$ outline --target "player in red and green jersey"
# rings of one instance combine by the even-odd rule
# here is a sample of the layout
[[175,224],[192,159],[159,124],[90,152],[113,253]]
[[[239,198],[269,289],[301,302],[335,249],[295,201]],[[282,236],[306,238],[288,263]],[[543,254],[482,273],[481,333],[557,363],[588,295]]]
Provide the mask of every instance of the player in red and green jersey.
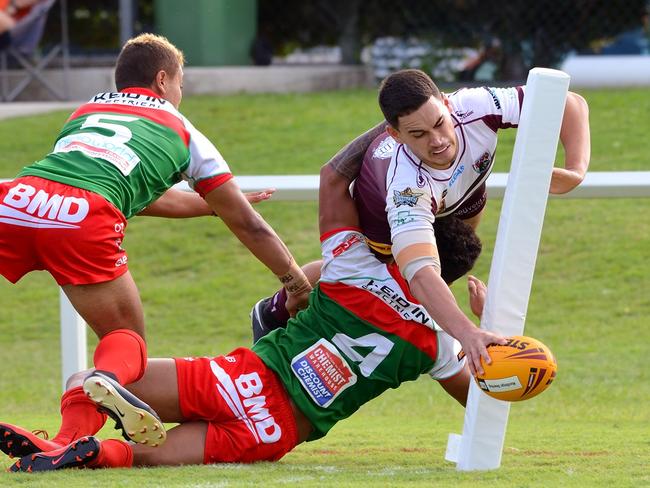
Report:
[[[315,440],[325,435],[337,422],[351,416],[362,405],[389,389],[427,374],[439,381],[445,390],[465,405],[470,375],[458,341],[435,323],[420,300],[416,299],[395,265],[384,264],[373,255],[358,227],[355,207],[350,196],[335,198],[321,185],[320,223],[323,264],[321,281],[311,293],[309,307],[288,322],[286,329],[279,329],[260,339],[251,349],[239,348],[224,356],[165,359],[150,359],[142,380],[128,386],[131,392],[150,403],[160,413],[162,420],[181,424],[169,431],[167,442],[159,447],[135,445],[115,439],[102,441],[92,436],[85,436],[62,448],[48,452],[33,452],[24,456],[11,467],[10,471],[44,471],[75,467],[117,467],[265,461],[277,460],[301,442]],[[451,279],[462,276],[471,268],[480,251],[480,246],[470,244],[477,239],[470,226],[464,224],[445,237],[445,241],[460,246],[448,252],[451,258],[471,252],[464,259],[448,262],[440,255]],[[25,439],[24,432],[7,431],[0,423],[0,450],[15,454],[7,444]],[[485,295],[475,288],[471,295],[474,302],[483,300]],[[117,400],[127,415],[133,410],[128,401]],[[71,385],[83,382],[84,372],[70,380]],[[503,342],[498,336],[482,331],[496,342]],[[482,304],[475,302],[472,310],[482,310]]]
[[[183,54],[163,37],[145,34],[127,42],[121,52],[115,70],[116,92],[98,94],[72,114],[61,131],[52,151],[41,160],[23,169],[14,180],[0,185],[0,274],[13,283],[32,270],[47,270],[62,288],[76,309],[100,338],[94,357],[95,372],[82,386],[64,393],[61,406],[63,421],[59,434],[50,441],[32,439],[44,449],[65,445],[79,436],[79,432],[97,431],[107,418],[86,395],[92,395],[123,429],[125,436],[139,443],[161,443],[165,437],[164,428],[153,410],[136,398],[129,398],[140,410],[133,418],[123,417],[107,392],[101,401],[98,392],[124,391],[122,386],[138,380],[144,372],[147,360],[142,305],[137,288],[128,270],[126,252],[121,246],[128,219],[137,214],[183,217],[217,214],[250,251],[278,277],[292,298],[295,309],[306,306],[310,285],[283,242],[252,207],[240,190],[220,152],[177,110],[182,98]],[[183,179],[196,193],[173,190],[171,186]]]

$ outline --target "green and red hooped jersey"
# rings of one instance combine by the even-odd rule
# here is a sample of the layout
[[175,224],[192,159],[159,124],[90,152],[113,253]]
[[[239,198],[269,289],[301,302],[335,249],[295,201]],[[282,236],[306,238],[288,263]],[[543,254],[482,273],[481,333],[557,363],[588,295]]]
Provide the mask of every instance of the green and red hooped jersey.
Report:
[[100,194],[114,205],[128,218],[145,208],[172,186],[185,179],[193,189],[204,195],[232,177],[229,167],[213,144],[167,101],[160,98],[150,90],[142,88],[128,88],[118,93],[100,93],[74,112],[61,130],[53,150],[43,159],[22,169],[18,176],[37,176]]
[[390,388],[396,388],[403,382],[417,379],[421,374],[428,373],[435,379],[444,379],[455,375],[463,368],[465,359],[457,359],[461,344],[439,328],[424,308],[411,296],[407,284],[396,267],[380,263],[368,249],[365,238],[357,229],[340,229],[322,237],[323,265],[320,282],[310,296],[309,307],[290,320],[286,329],[277,329],[258,341],[252,348],[280,377],[294,402],[315,428],[308,440],[315,440],[325,435],[335,423],[351,415],[361,406]]

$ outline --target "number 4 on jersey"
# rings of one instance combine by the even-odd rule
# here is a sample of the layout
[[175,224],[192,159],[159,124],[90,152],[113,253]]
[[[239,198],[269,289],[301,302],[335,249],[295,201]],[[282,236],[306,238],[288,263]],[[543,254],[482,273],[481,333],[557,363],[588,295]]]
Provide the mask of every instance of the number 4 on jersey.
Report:
[[[342,333],[338,333],[333,336],[332,341],[349,359],[358,364],[361,374],[368,378],[377,367],[391,351],[393,344],[390,340],[380,334],[374,333],[368,334],[355,339],[348,336]],[[357,351],[355,347],[367,349],[372,347],[372,350],[364,356]]]

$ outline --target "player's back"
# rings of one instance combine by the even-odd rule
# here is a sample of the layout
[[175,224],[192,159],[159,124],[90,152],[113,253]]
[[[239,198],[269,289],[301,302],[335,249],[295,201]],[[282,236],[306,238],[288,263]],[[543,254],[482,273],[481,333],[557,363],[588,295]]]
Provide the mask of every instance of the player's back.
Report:
[[117,93],[105,93],[99,94],[75,111],[67,121],[58,136],[53,151],[43,159],[23,169],[18,176],[37,176],[98,193],[112,203],[128,218],[141,210],[181,179],[181,173],[186,170],[190,162],[190,133],[182,116],[169,102],[159,98],[151,91],[143,89],[130,89]]
[[278,329],[258,341],[253,349],[281,378],[294,402],[316,428],[310,439],[321,437],[338,421],[348,417],[362,405],[385,391],[433,370],[443,375],[458,362],[445,341],[444,361],[440,361],[439,343],[444,334],[435,325],[425,309],[414,300],[396,267],[380,263],[369,251],[363,235],[354,230],[346,230],[326,237],[323,243],[324,262],[321,280],[310,298],[309,308],[290,320],[286,329]]

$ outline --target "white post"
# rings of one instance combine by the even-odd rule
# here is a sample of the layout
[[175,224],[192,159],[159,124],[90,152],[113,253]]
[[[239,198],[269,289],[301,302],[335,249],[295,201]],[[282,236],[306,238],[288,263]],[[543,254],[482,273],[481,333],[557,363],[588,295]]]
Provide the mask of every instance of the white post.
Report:
[[60,290],[60,312],[61,334],[62,379],[63,392],[66,389],[65,384],[68,377],[72,374],[87,368],[87,354],[86,349],[87,345],[86,326],[84,321],[74,308],[63,291],[64,290]]
[[[489,278],[488,290],[481,327],[507,336],[523,334],[526,314],[549,189],[552,168],[555,156],[570,77],[561,71],[535,68],[529,72],[518,132],[516,138],[511,168],[503,203]],[[495,469],[500,466],[510,404],[483,394],[472,380],[469,393],[462,436],[450,434],[446,458],[457,463],[457,469],[462,471]]]

